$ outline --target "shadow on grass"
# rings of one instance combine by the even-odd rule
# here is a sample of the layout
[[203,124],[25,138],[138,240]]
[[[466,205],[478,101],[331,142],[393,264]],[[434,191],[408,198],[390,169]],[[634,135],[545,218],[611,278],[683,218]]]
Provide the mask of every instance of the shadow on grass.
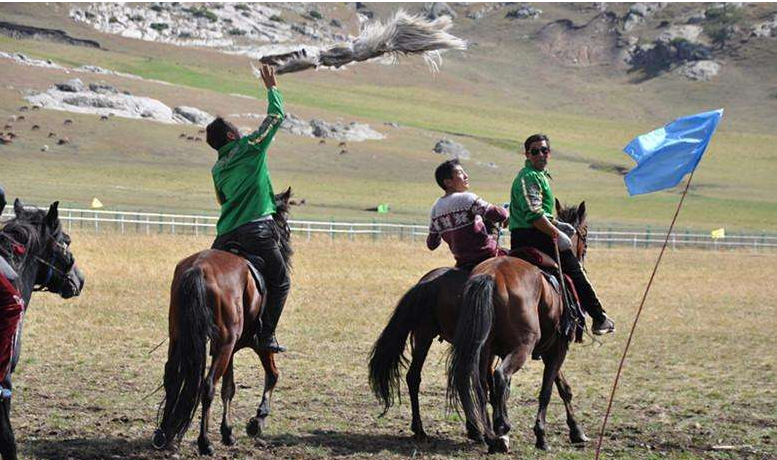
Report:
[[98,437],[94,438],[46,439],[22,441],[19,445],[22,455],[35,458],[55,460],[60,460],[64,458],[76,458],[82,460],[101,460],[113,458],[131,459],[136,458],[163,458],[165,453],[155,450],[151,447],[150,438],[128,439],[113,437]]
[[429,442],[416,443],[408,436],[383,434],[355,433],[326,430],[315,430],[308,433],[300,434],[283,434],[264,438],[273,446],[301,446],[325,448],[330,450],[329,455],[344,456],[361,453],[375,454],[386,451],[398,454],[412,455],[416,451],[443,454],[450,454],[471,449],[475,444],[467,442],[459,442],[443,437],[430,437]]

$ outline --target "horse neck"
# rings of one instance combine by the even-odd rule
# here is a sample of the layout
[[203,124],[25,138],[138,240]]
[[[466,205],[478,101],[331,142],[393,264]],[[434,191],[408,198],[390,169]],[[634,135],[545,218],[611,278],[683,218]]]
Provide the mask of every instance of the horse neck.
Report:
[[[18,262],[18,265],[14,266],[12,262],[14,251],[13,246],[17,241],[0,230],[0,241],[3,235],[7,236],[6,244],[2,244],[2,254],[11,265],[17,273],[18,277],[14,284],[17,289],[21,294],[25,304],[28,305],[33,291],[38,272],[40,267],[40,263],[35,256],[41,257],[42,248],[36,247],[40,245],[32,244],[28,241],[24,245],[25,252]],[[30,235],[30,239],[34,238]]]

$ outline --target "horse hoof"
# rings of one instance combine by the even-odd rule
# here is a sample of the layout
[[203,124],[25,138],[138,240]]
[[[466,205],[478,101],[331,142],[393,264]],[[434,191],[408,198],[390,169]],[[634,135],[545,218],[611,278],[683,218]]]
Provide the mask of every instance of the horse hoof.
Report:
[[467,438],[478,443],[484,443],[484,438],[482,433],[478,431],[474,430],[469,430],[468,428],[467,433]]
[[152,439],[152,445],[155,449],[160,450],[165,448],[167,444],[166,436],[161,429],[157,429],[154,433]]
[[222,435],[222,443],[226,446],[232,446],[236,444],[236,439],[231,432],[227,435]]
[[577,445],[581,445],[586,443],[590,441],[590,440],[585,434],[581,433],[575,433],[570,435],[570,439],[571,443]]
[[509,453],[509,438],[506,434],[502,436],[500,436],[494,440],[493,444],[490,444],[488,454],[502,453]]
[[211,444],[207,444],[205,445],[200,445],[199,447],[199,451],[200,455],[211,456],[214,454],[215,450]]
[[260,420],[256,417],[252,417],[249,421],[246,427],[246,431],[249,437],[256,437],[261,436],[262,432]]

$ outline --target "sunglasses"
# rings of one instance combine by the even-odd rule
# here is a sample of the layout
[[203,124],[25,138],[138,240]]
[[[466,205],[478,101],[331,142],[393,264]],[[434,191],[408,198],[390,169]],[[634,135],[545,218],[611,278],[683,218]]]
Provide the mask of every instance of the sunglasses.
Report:
[[536,147],[531,149],[530,151],[531,155],[535,156],[541,153],[546,154],[548,154],[550,151],[549,147],[543,146],[544,147],[536,148]]

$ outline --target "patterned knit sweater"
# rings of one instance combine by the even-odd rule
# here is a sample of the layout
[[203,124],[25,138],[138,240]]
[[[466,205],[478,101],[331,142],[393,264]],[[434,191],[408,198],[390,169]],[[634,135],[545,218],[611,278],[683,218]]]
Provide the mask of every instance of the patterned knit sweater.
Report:
[[427,240],[427,247],[431,250],[437,249],[442,239],[448,244],[458,266],[478,263],[497,254],[497,240],[487,233],[484,220],[496,223],[502,222],[508,218],[507,210],[489,203],[470,192],[462,192],[443,196],[437,200],[431,210],[429,234]]

